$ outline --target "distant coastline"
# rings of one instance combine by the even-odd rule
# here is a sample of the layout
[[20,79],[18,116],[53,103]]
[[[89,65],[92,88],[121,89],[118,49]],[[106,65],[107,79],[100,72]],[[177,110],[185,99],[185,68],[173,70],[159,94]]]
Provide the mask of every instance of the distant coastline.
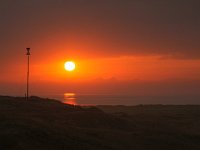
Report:
[[[200,100],[199,102],[200,96],[144,96],[124,95],[115,95],[107,94],[103,95],[97,94],[81,94],[69,93],[73,95],[67,95],[66,97],[66,93],[62,94],[40,94],[37,96],[35,97],[40,97],[49,99],[53,99],[66,103],[78,105],[123,105],[127,106],[142,105],[187,105],[200,105]],[[22,96],[12,96],[15,97],[24,97]],[[190,102],[191,103],[186,103],[186,102]]]

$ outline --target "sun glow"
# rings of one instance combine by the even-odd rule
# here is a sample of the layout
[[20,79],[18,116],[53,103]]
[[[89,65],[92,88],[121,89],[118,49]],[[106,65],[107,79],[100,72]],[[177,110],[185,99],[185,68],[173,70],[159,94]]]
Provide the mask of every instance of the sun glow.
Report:
[[74,93],[64,93],[64,101],[63,102],[67,104],[76,105],[77,104],[76,101],[76,94]]
[[74,70],[76,66],[74,62],[72,61],[67,61],[64,66],[65,70],[69,71],[73,71]]

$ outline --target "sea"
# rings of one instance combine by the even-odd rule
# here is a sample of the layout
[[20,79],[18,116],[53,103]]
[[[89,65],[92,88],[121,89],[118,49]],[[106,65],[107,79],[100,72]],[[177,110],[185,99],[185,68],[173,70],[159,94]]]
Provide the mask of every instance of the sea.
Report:
[[190,96],[192,95],[184,96],[175,95],[169,96],[150,96],[122,95],[104,95],[84,94],[68,93],[64,93],[62,94],[43,95],[39,95],[42,97],[51,99],[55,99],[62,102],[67,104],[78,105],[144,105],[142,104],[146,105],[153,104],[153,105],[157,104],[172,105],[199,105],[200,103],[200,96]]

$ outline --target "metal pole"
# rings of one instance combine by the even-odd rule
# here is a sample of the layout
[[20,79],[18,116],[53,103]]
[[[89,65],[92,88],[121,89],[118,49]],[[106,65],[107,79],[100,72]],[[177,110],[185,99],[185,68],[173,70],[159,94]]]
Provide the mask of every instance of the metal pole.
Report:
[[29,99],[29,71],[30,57],[30,48],[26,48],[27,50],[27,54],[26,55],[28,56],[28,60],[27,73],[27,90],[26,97],[28,101]]

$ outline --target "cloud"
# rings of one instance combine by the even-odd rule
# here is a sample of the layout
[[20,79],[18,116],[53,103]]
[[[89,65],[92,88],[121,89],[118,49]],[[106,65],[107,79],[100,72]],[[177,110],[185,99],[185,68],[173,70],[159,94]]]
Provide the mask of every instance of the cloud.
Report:
[[26,44],[44,51],[47,46],[55,50],[55,44],[59,45],[67,49],[73,49],[82,52],[82,53],[107,56],[112,55],[118,56],[125,55],[157,55],[170,56],[178,58],[190,58],[188,59],[200,58],[200,45],[199,41],[200,37],[200,32],[199,28],[200,24],[200,20],[199,16],[200,12],[199,6],[200,2],[197,0],[176,0],[172,1],[160,0],[122,0],[69,0],[65,1],[49,0],[21,0],[19,1],[0,1],[0,8],[1,24],[0,26],[1,52],[4,56],[12,50],[14,55],[19,51],[18,49],[22,49]]

